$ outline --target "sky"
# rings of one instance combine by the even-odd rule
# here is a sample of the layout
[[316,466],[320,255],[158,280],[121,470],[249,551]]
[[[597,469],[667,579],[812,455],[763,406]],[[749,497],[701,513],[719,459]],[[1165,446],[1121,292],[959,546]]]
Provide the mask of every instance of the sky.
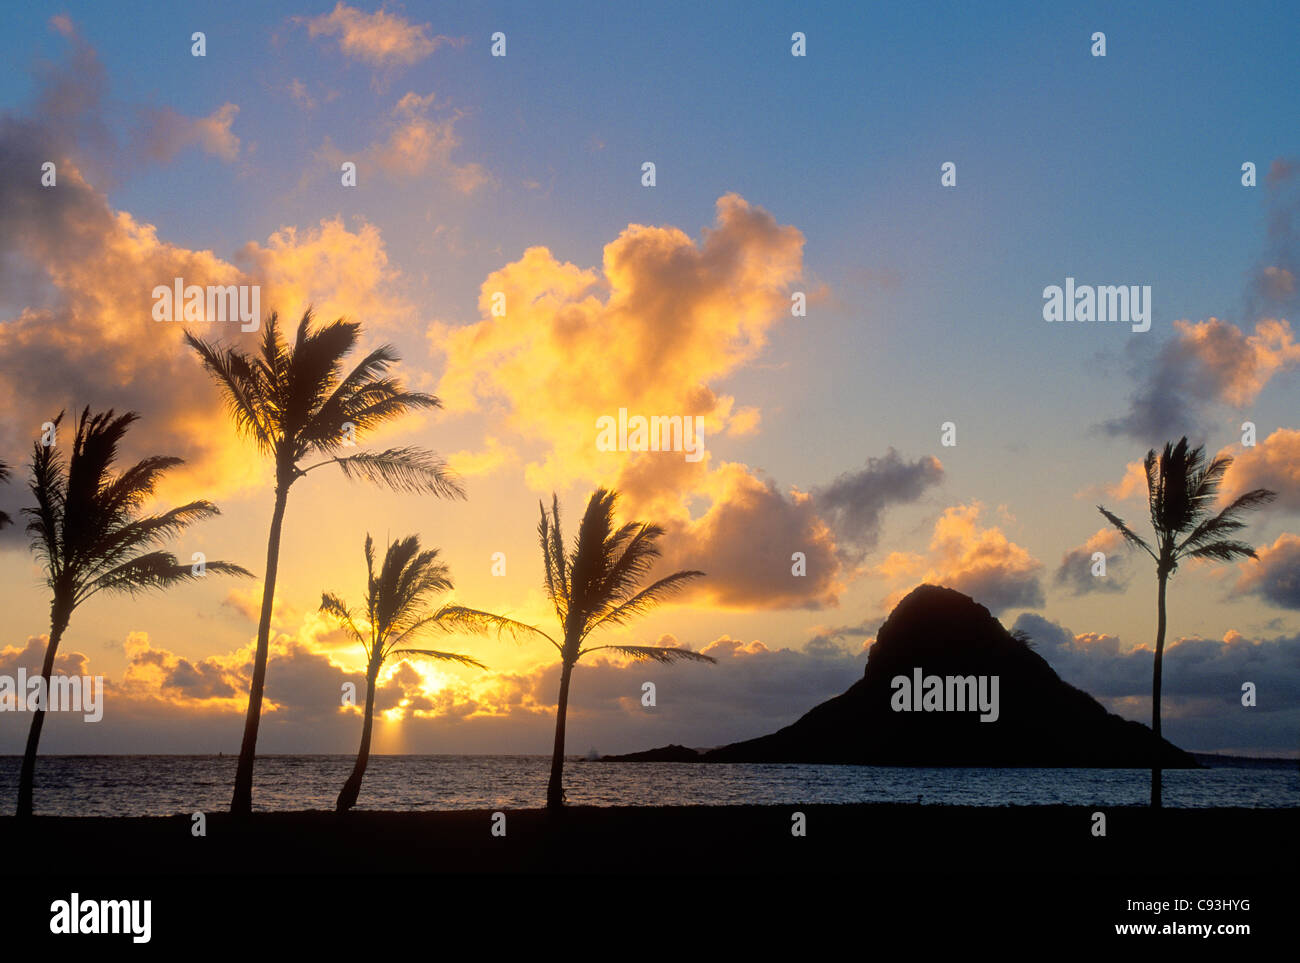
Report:
[[[358,602],[366,580],[362,545],[418,533],[452,568],[452,600],[544,626],[550,617],[535,538],[539,502],[557,494],[570,533],[595,486],[618,489],[620,517],[664,526],[662,573],[701,568],[697,586],[604,641],[691,647],[719,663],[665,667],[594,658],[578,666],[569,713],[569,748],[620,753],[664,744],[715,745],[776,730],[860,678],[871,642],[895,602],[922,581],[956,587],[1029,636],[1061,676],[1128,718],[1149,721],[1155,572],[1108,531],[1099,502],[1148,532],[1140,463],[1147,449],[1181,437],[1232,457],[1224,497],[1262,486],[1280,493],[1244,530],[1259,560],[1185,566],[1171,583],[1164,734],[1188,750],[1300,755],[1300,347],[1294,326],[1300,253],[1300,108],[1294,11],[1287,4],[1009,5],[995,17],[964,3],[872,10],[849,4],[470,5],[224,2],[171,8],[83,3],[0,13],[0,317],[0,458],[14,469],[0,508],[15,516],[27,502],[26,465],[41,424],[65,408],[138,410],[122,462],[162,453],[187,459],[157,491],[157,506],[210,497],[222,508],[172,547],[245,564],[258,580],[209,579],[156,596],[93,599],[77,612],[59,650],[59,670],[105,676],[109,702],[99,724],[52,715],[41,746],[47,752],[235,752],[242,730],[272,499],[272,469],[231,426],[216,389],[181,339],[184,325],[152,320],[157,284],[257,284],[263,313],[360,321],[364,348],[394,344],[405,383],[444,402],[358,440],[366,446],[426,445],[448,459],[469,492],[464,502],[390,493],[320,470],[294,487],[285,519],[261,751],[353,752],[361,724],[338,693],[362,679],[363,655],[317,607],[323,590]],[[375,752],[547,752],[560,673],[546,645],[457,636],[435,645],[473,654],[488,670],[399,661],[382,676]],[[48,595],[19,523],[0,532],[0,674],[39,667],[49,629]],[[1150,325],[1045,322],[1044,289],[1067,283],[1149,287]],[[599,450],[596,420],[620,413],[700,417],[706,454]],[[251,349],[257,335],[205,317],[196,333]],[[0,712],[0,752],[20,751],[28,718]],[[641,705],[642,682],[656,681],[657,706]],[[1107,576],[1091,576],[1093,552],[1107,553]],[[1258,687],[1257,706],[1240,705],[1246,681]]]

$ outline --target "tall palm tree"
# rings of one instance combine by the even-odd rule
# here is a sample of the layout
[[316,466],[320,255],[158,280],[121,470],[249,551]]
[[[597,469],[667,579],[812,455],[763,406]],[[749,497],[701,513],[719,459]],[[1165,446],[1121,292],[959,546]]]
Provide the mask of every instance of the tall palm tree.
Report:
[[[394,490],[425,492],[440,496],[464,497],[464,491],[441,459],[423,448],[405,447],[340,456],[356,435],[413,409],[441,407],[438,398],[407,390],[386,372],[399,358],[389,344],[370,352],[345,376],[342,361],[357,344],[361,325],[340,320],[313,329],[310,309],[301,317],[293,346],[287,346],[274,312],[264,324],[259,355],[252,357],[234,348],[212,345],[187,332],[185,338],[219,386],[236,427],[254,441],[259,451],[275,460],[275,487],[255,659],[231,810],[239,815],[251,812],[253,772],[269,648],[270,625],[277,575],[281,534],[289,490],[296,481],[317,468],[336,464],[345,476],[383,484]],[[304,468],[299,463],[312,453],[324,459]]]
[[335,810],[345,812],[354,806],[358,798],[370,751],[375,693],[379,673],[388,657],[417,657],[485,668],[480,662],[466,655],[432,650],[407,648],[404,644],[420,632],[433,627],[447,627],[443,621],[445,607],[429,613],[428,596],[448,591],[453,587],[448,568],[438,560],[438,549],[421,551],[418,536],[413,535],[389,545],[378,576],[375,572],[373,542],[368,533],[365,544],[365,555],[368,573],[364,632],[358,627],[356,618],[345,603],[334,593],[323,593],[319,610],[334,616],[348,635],[362,646],[367,656],[365,708],[361,742],[354,768],[339,794]]
[[[29,487],[37,507],[24,509],[32,550],[41,561],[47,585],[52,591],[50,631],[41,674],[47,698],[57,649],[75,608],[99,592],[130,593],[165,588],[200,577],[192,565],[179,563],[173,554],[153,548],[185,530],[191,523],[220,514],[216,505],[200,499],[156,515],[139,515],[163,474],[183,461],[177,457],[151,456],[119,474],[112,473],[119,442],[138,415],[132,412],[115,416],[112,410],[91,416],[88,406],[78,420],[70,458],[66,462],[55,445],[34,444]],[[32,814],[35,761],[46,710],[39,706],[33,717],[20,774],[17,816]],[[249,571],[228,561],[205,562],[205,571],[252,577]],[[62,411],[53,421],[56,430],[63,417]]]
[[557,497],[553,495],[553,506],[549,517],[543,505],[538,531],[543,554],[546,590],[560,625],[559,640],[538,628],[496,614],[450,605],[443,619],[476,628],[494,627],[517,636],[534,634],[551,643],[561,655],[561,676],[557,707],[557,722],[547,800],[549,809],[558,810],[565,802],[562,783],[567,708],[572,670],[583,655],[600,650],[614,651],[637,660],[664,663],[691,661],[713,663],[717,660],[688,649],[671,647],[614,645],[585,646],[588,637],[598,628],[624,624],[658,604],[663,598],[704,573],[699,571],[679,571],[641,589],[637,587],[661,553],[656,544],[665,531],[657,525],[629,521],[615,530],[612,516],[618,494],[599,487],[591,496],[571,551],[565,555]]
[[1203,447],[1189,449],[1185,435],[1177,444],[1167,443],[1159,457],[1153,448],[1143,461],[1148,487],[1150,521],[1156,537],[1154,548],[1129,528],[1124,521],[1100,505],[1096,507],[1126,540],[1146,552],[1155,561],[1158,584],[1157,605],[1157,628],[1152,687],[1152,728],[1155,735],[1151,785],[1151,806],[1161,807],[1162,773],[1160,754],[1162,747],[1160,706],[1163,652],[1166,633],[1166,584],[1183,560],[1200,558],[1224,561],[1257,557],[1252,545],[1228,537],[1245,526],[1239,516],[1272,500],[1277,493],[1263,488],[1245,492],[1216,514],[1211,514],[1224,475],[1233,459],[1222,455],[1207,461]]

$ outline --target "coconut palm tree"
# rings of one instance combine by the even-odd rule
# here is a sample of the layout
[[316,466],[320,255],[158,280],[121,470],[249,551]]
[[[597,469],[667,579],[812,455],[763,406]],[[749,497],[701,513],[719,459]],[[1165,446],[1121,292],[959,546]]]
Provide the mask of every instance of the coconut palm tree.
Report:
[[375,573],[373,541],[368,533],[365,544],[365,555],[368,573],[364,631],[358,626],[356,617],[344,602],[334,593],[323,593],[319,610],[334,616],[347,634],[362,646],[366,654],[366,694],[361,743],[353,771],[340,792],[336,806],[337,811],[344,812],[355,806],[368,761],[372,732],[374,701],[378,675],[388,657],[423,658],[485,668],[480,662],[466,655],[433,650],[408,648],[404,643],[428,628],[446,628],[443,622],[444,609],[428,612],[428,596],[448,591],[453,587],[448,568],[438,560],[438,549],[421,551],[418,536],[413,535],[389,545],[379,575]]
[[1155,735],[1151,785],[1151,806],[1161,807],[1162,773],[1160,754],[1162,749],[1160,705],[1163,651],[1166,633],[1166,590],[1168,581],[1182,561],[1199,558],[1223,561],[1257,557],[1253,546],[1229,537],[1246,525],[1239,517],[1246,511],[1264,505],[1276,496],[1276,492],[1260,488],[1240,495],[1216,514],[1211,514],[1224,475],[1233,459],[1222,455],[1207,461],[1203,447],[1189,449],[1186,436],[1176,444],[1167,443],[1159,457],[1153,448],[1143,461],[1148,487],[1150,521],[1156,537],[1154,548],[1129,528],[1124,521],[1100,505],[1098,509],[1128,542],[1145,551],[1155,561],[1158,584],[1157,603],[1157,626],[1152,689],[1152,728]]
[[[249,356],[235,348],[216,346],[187,333],[185,338],[220,387],[235,425],[275,462],[275,486],[255,658],[231,811],[240,815],[251,812],[253,771],[268,657],[271,616],[277,577],[281,534],[289,490],[298,479],[319,468],[334,464],[348,477],[383,484],[394,490],[424,492],[440,496],[464,497],[464,491],[441,459],[425,449],[406,447],[344,455],[340,452],[355,444],[354,436],[413,409],[441,407],[438,398],[407,390],[386,372],[399,358],[388,344],[369,353],[345,376],[342,362],[357,344],[361,325],[341,320],[314,328],[310,309],[301,318],[292,348],[286,344],[274,312],[264,324],[259,355]],[[299,463],[314,453],[323,459],[305,467]]]
[[559,640],[536,627],[495,614],[452,605],[443,613],[446,621],[477,628],[492,628],[518,636],[537,635],[552,644],[561,655],[561,675],[557,708],[557,722],[547,800],[549,809],[558,810],[565,800],[562,786],[566,719],[572,670],[583,655],[605,649],[641,661],[671,663],[679,661],[716,662],[712,658],[685,648],[625,645],[586,646],[587,638],[598,628],[624,624],[658,604],[661,600],[704,572],[681,570],[639,590],[638,586],[661,553],[655,542],[665,533],[659,525],[629,522],[615,530],[612,516],[618,493],[598,488],[591,496],[571,551],[565,555],[557,497],[553,495],[553,506],[549,517],[543,505],[538,531],[543,554],[546,592],[560,624]]
[[[220,514],[216,505],[201,499],[155,515],[140,515],[140,509],[151,498],[162,475],[183,461],[178,457],[150,456],[118,475],[112,471],[120,440],[139,416],[132,412],[115,416],[112,410],[92,415],[87,407],[78,419],[70,457],[66,462],[55,444],[34,443],[29,486],[37,506],[22,510],[30,519],[26,529],[52,594],[50,631],[41,674],[47,698],[57,649],[75,609],[98,592],[135,594],[150,589],[164,589],[211,572],[252,577],[238,564],[210,560],[201,566],[179,563],[173,554],[153,548],[185,530],[191,523]],[[17,816],[32,814],[35,761],[45,714],[44,707],[38,707],[33,717],[20,774]],[[62,412],[53,421],[55,432],[64,417]]]

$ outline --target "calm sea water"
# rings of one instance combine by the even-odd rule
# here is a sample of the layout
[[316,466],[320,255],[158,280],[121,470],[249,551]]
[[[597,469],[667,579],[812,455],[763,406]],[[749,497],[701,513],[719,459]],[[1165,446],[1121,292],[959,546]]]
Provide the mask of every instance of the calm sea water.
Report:
[[[604,763],[574,759],[566,765],[566,791],[570,803],[600,806],[782,804],[873,802],[916,802],[975,805],[1140,805],[1149,800],[1149,772],[1136,770],[1036,769],[959,769],[760,764]],[[229,804],[236,764],[234,756],[44,756],[38,761],[35,808],[40,815],[145,816],[225,810]],[[543,806],[550,758],[541,756],[407,756],[372,756],[357,808],[384,810],[534,808]],[[1261,808],[1300,806],[1300,766],[1292,765],[1237,765],[1165,772],[1164,804],[1174,807],[1235,806]],[[344,755],[266,755],[257,760],[254,807],[261,810],[331,809],[354,760]],[[20,757],[0,757],[0,811],[9,812],[16,799]]]

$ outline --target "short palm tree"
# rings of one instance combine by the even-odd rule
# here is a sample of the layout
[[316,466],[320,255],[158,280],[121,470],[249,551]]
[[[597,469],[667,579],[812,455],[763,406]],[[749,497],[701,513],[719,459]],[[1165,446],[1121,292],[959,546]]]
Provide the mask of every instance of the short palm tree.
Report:
[[629,522],[615,530],[612,516],[618,493],[599,488],[592,494],[571,551],[565,555],[557,496],[549,517],[543,505],[538,532],[543,553],[546,591],[560,624],[559,640],[538,628],[496,614],[450,605],[443,618],[471,627],[494,627],[518,636],[537,635],[551,643],[561,655],[561,675],[557,708],[557,723],[546,806],[556,811],[564,803],[563,770],[567,708],[572,670],[583,655],[600,650],[614,651],[637,660],[664,663],[691,661],[712,663],[717,660],[685,648],[617,645],[584,646],[589,636],[599,628],[624,624],[655,606],[666,596],[705,573],[681,570],[641,589],[637,587],[661,553],[655,542],[665,533],[659,525]]
[[1152,727],[1155,739],[1151,786],[1151,806],[1160,808],[1162,787],[1161,688],[1163,651],[1166,633],[1166,589],[1168,580],[1184,560],[1200,558],[1227,561],[1257,556],[1252,546],[1228,536],[1243,528],[1242,513],[1271,501],[1277,493],[1263,488],[1243,493],[1216,514],[1211,514],[1223,477],[1233,460],[1223,455],[1207,461],[1203,447],[1189,449],[1186,436],[1176,444],[1167,443],[1159,457],[1153,448],[1143,461],[1148,487],[1150,517],[1156,543],[1154,548],[1129,528],[1124,521],[1100,505],[1098,509],[1127,541],[1151,555],[1158,569],[1157,628],[1152,687]]
[[[357,435],[412,409],[441,407],[438,398],[407,390],[386,372],[399,358],[388,344],[369,353],[345,376],[342,361],[357,344],[361,325],[340,320],[313,329],[310,309],[300,320],[293,346],[286,345],[274,312],[263,327],[260,354],[251,357],[236,349],[219,347],[186,333],[186,339],[220,387],[236,427],[253,440],[262,454],[273,457],[275,468],[275,497],[268,540],[266,569],[250,693],[231,809],[234,814],[251,813],[253,772],[269,649],[270,627],[283,522],[290,486],[309,472],[326,465],[337,465],[347,477],[381,483],[395,490],[425,492],[440,496],[464,497],[464,491],[441,459],[425,449],[408,447],[341,455]],[[322,455],[323,460],[303,468],[299,463],[310,454]]]
[[366,695],[361,742],[353,771],[340,792],[336,806],[337,811],[345,812],[354,806],[358,798],[370,751],[375,694],[378,675],[388,657],[416,657],[486,668],[479,661],[462,654],[406,647],[406,643],[421,632],[431,628],[445,628],[443,607],[430,613],[427,604],[431,595],[448,591],[453,587],[448,568],[438,560],[438,549],[421,551],[418,536],[413,535],[389,545],[380,572],[376,576],[373,540],[367,535],[365,549],[368,577],[364,631],[347,605],[334,593],[323,593],[320,610],[334,616],[348,635],[362,646],[366,654]]
[[[232,562],[206,561],[203,567],[179,563],[173,554],[153,548],[196,522],[220,513],[212,502],[197,500],[157,515],[139,515],[163,474],[183,461],[177,457],[153,456],[116,475],[112,470],[120,440],[138,416],[131,412],[115,416],[112,410],[92,416],[87,407],[78,419],[70,457],[66,462],[55,445],[34,444],[29,485],[37,507],[24,509],[32,549],[41,561],[47,585],[52,592],[50,632],[41,673],[46,697],[58,647],[75,608],[99,592],[128,593],[167,588],[211,572],[252,577],[250,572]],[[17,816],[32,814],[35,762],[45,714],[43,706],[33,716],[20,776]],[[56,431],[63,418],[62,412],[53,422]]]

